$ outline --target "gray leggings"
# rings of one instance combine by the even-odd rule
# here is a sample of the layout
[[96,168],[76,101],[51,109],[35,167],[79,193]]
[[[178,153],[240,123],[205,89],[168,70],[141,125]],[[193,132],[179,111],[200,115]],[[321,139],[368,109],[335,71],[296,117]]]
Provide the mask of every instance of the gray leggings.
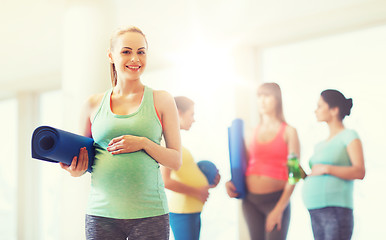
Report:
[[327,207],[325,208],[309,210],[311,218],[312,227],[314,238],[316,240],[350,240],[353,232],[353,210],[349,208],[337,207]]
[[246,197],[243,199],[242,204],[243,211],[249,230],[251,240],[282,240],[286,239],[287,234],[289,226],[290,218],[290,203],[286,208],[283,213],[281,226],[281,230],[277,230],[275,226],[273,231],[269,233],[265,231],[265,225],[267,216],[275,206],[279,200],[283,192],[284,191],[280,191],[267,194],[257,194],[247,193]]
[[86,236],[87,240],[105,240],[109,239],[120,240],[155,240],[153,239],[162,240],[169,240],[169,214],[164,215],[146,218],[136,219],[119,219],[100,217],[96,216],[86,215]]

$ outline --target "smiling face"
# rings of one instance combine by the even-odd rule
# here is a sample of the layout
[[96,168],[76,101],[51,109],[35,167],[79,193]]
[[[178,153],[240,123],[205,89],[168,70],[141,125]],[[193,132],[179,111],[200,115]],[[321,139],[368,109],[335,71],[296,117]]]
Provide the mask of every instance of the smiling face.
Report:
[[146,57],[147,49],[147,44],[145,39],[143,35],[139,33],[135,32],[125,32],[116,38],[109,52],[109,56],[110,62],[114,64],[117,74],[118,79],[122,79],[135,80],[139,79],[144,70],[146,66],[147,55]]

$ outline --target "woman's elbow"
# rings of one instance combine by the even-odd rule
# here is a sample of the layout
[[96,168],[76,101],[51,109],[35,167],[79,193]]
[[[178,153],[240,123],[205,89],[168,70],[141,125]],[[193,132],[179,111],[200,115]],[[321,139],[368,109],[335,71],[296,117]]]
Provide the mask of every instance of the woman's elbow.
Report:
[[171,189],[170,188],[171,183],[170,183],[169,179],[163,179],[164,183],[164,187],[167,189]]
[[357,179],[362,180],[364,179],[365,175],[365,169],[364,168],[359,171]]
[[176,171],[179,170],[182,165],[182,155],[179,151],[174,158],[173,162],[170,167],[172,169]]
[[171,166],[172,169],[176,171],[179,170],[182,164],[182,161],[180,156],[174,163],[173,166]]
[[359,179],[362,180],[364,179],[365,175],[365,171],[364,169]]

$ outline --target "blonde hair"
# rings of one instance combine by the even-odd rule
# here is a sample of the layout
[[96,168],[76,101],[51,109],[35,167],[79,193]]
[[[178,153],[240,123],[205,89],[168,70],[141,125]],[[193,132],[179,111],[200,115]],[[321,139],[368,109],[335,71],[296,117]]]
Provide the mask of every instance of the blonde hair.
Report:
[[[276,83],[262,83],[264,84],[260,85],[257,91],[257,95],[271,95],[275,98],[276,102],[275,112],[278,119],[283,122],[286,122],[284,117],[283,108],[282,97],[281,90],[280,86]],[[262,118],[261,113],[260,115],[260,121]]]
[[[117,38],[124,34],[128,32],[132,32],[141,34],[144,38],[146,43],[146,49],[148,44],[147,42],[145,34],[137,27],[133,26],[127,26],[129,27],[120,28],[115,31],[112,35],[110,39],[110,51],[112,51],[114,47]],[[117,82],[117,74],[116,70],[115,65],[114,63],[110,63],[110,70],[112,86],[116,86]]]

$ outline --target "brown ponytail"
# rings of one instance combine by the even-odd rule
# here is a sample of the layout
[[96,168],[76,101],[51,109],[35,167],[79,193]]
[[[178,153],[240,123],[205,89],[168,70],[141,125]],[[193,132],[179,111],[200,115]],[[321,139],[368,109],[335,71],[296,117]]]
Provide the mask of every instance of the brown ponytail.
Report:
[[117,75],[115,67],[115,64],[114,63],[110,63],[110,69],[111,79],[112,87],[115,87],[117,83]]

